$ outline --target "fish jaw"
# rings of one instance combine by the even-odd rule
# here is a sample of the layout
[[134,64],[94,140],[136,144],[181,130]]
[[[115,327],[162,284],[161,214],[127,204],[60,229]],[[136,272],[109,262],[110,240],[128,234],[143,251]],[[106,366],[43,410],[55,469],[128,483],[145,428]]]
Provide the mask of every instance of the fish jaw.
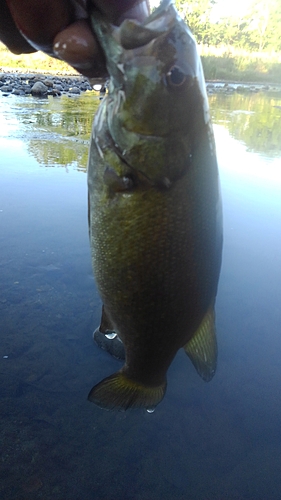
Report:
[[[191,31],[179,15],[172,0],[164,0],[154,12],[141,23],[131,19],[125,19],[120,26],[113,25],[96,9],[92,9],[91,21],[92,27],[105,54],[108,72],[110,76],[109,87],[109,93],[116,93],[119,89],[123,89],[129,101],[132,92],[134,93],[133,98],[135,100],[134,82],[140,73],[149,85],[149,94],[158,90],[160,80],[168,87],[169,80],[174,91],[182,87],[183,81],[174,81],[175,75],[179,76],[178,72],[171,71],[176,64],[176,69],[181,69],[182,77],[198,78],[202,95],[206,95],[201,62],[198,54],[196,41]],[[156,84],[155,91],[150,83]],[[147,93],[142,102],[147,99]],[[143,32],[144,36],[140,36]]]
[[[93,27],[105,52],[109,73],[111,77],[106,98],[107,118],[108,129],[113,140],[128,163],[146,171],[146,175],[160,177],[160,172],[164,167],[169,171],[166,177],[171,178],[170,169],[178,178],[178,172],[183,169],[187,154],[191,154],[191,144],[196,142],[199,130],[209,125],[208,105],[201,64],[194,37],[177,13],[172,2],[164,2],[144,23],[139,24],[135,21],[125,20],[120,27],[114,26],[102,19],[96,14],[92,16]],[[126,31],[130,33],[142,30],[151,33],[151,40],[144,45],[126,49],[121,45]],[[179,76],[179,71],[183,81],[174,81],[175,74]],[[132,29],[128,30],[128,25],[135,25]],[[159,161],[153,161],[157,154]]]

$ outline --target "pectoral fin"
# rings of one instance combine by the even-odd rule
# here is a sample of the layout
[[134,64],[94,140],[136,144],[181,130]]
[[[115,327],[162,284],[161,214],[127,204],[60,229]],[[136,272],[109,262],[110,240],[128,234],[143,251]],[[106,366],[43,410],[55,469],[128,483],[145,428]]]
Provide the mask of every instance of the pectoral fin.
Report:
[[189,357],[196,369],[199,375],[206,381],[210,381],[215,374],[217,359],[217,346],[215,326],[215,315],[213,306],[208,309],[199,327],[191,339],[184,347],[185,352]]
[[113,356],[118,359],[125,359],[125,351],[124,346],[121,340],[116,333],[115,328],[103,304],[102,308],[102,312],[100,326],[94,331],[93,336],[94,340],[99,347],[108,352]]

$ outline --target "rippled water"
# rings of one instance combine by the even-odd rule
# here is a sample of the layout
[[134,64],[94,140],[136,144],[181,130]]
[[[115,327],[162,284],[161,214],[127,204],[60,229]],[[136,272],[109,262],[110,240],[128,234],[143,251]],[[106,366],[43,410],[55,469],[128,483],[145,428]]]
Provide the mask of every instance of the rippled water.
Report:
[[100,302],[92,276],[87,227],[86,161],[92,116],[99,103],[98,98],[88,93],[80,97],[43,100],[10,96],[0,98],[0,347],[1,441],[0,496],[6,500],[48,499],[69,500],[185,499],[196,500],[279,500],[281,496],[281,440],[280,436],[281,338],[281,108],[281,94],[253,94],[215,95],[210,97],[219,161],[224,209],[224,256],[216,309],[219,350],[218,370],[210,385],[201,381],[183,352],[179,352],[168,372],[168,390],[165,398],[152,414],[142,411],[119,413],[103,411],[87,401],[87,395],[93,384],[120,367],[121,363],[99,349],[92,341],[92,332],[99,322]]

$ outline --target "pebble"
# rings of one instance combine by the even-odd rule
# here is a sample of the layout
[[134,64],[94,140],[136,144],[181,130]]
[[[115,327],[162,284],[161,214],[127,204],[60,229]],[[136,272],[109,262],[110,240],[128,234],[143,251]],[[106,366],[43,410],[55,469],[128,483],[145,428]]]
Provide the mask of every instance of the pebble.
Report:
[[235,92],[242,93],[252,93],[272,91],[273,92],[281,92],[281,87],[277,87],[274,85],[261,84],[239,83],[232,83],[216,82],[212,83],[210,82],[206,82],[206,90],[209,95],[217,93],[230,94]]

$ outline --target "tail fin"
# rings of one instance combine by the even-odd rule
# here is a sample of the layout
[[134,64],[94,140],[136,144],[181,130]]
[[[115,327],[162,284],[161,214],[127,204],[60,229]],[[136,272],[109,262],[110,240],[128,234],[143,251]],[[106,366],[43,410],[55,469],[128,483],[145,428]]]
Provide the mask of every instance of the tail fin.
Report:
[[161,402],[165,394],[166,388],[166,380],[161,386],[152,387],[141,384],[131,379],[123,372],[118,372],[104,379],[92,388],[88,396],[89,401],[93,402],[100,407],[109,410],[126,410],[130,408],[141,408],[152,409]]

